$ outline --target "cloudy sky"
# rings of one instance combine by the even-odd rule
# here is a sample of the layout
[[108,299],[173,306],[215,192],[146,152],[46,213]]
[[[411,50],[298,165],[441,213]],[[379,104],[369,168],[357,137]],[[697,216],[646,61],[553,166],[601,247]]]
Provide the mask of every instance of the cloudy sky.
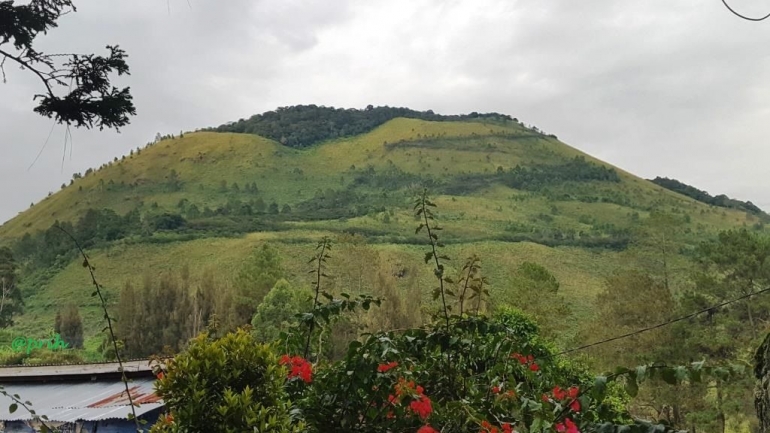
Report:
[[[770,20],[754,24],[731,15],[718,0],[656,0],[634,1],[594,0],[188,0],[133,0],[77,0],[78,12],[61,18],[60,27],[41,39],[38,47],[55,52],[102,52],[105,44],[118,44],[128,52],[132,76],[120,82],[131,86],[139,114],[121,133],[73,130],[73,146],[64,153],[65,129],[32,113],[32,95],[40,91],[40,84],[29,74],[6,64],[7,84],[0,83],[0,222],[6,221],[70,179],[72,173],[94,167],[151,140],[157,132],[168,133],[216,125],[281,106],[305,104],[363,108],[368,104],[402,106],[448,114],[476,111],[501,111],[556,135],[569,144],[638,175],[674,177],[715,194],[720,193],[752,201],[770,211],[770,189],[765,187],[770,167]],[[747,14],[763,15],[770,11],[770,1],[732,0],[730,5]]]

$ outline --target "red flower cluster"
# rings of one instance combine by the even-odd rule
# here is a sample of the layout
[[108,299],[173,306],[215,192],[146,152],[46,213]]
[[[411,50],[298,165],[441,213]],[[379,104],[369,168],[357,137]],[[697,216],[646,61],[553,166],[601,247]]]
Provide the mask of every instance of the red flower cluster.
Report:
[[[579,412],[581,409],[580,402],[576,399],[579,395],[579,388],[574,386],[567,389],[563,389],[556,385],[552,391],[552,395],[553,399],[557,401],[562,402],[566,400],[570,400],[569,405],[570,409],[574,412]],[[547,394],[543,394],[543,401],[548,403],[549,399]]]
[[[400,403],[402,397],[409,396],[413,398],[409,405],[410,410],[423,419],[428,418],[432,412],[432,403],[429,397],[424,394],[423,386],[415,385],[414,381],[407,381],[401,377],[394,387],[395,391],[395,395],[389,395],[388,402],[392,405]],[[387,415],[390,419],[390,414]]]
[[163,371],[160,371],[156,376],[158,380],[163,380],[165,376]]
[[500,428],[493,425],[486,420],[481,422],[481,433],[513,433],[512,427],[510,423],[503,423]]
[[516,359],[522,364],[525,364],[529,366],[530,371],[536,372],[539,371],[539,365],[535,363],[533,355],[529,355],[525,356],[519,353],[512,353],[510,356],[511,358]]
[[571,419],[567,418],[563,423],[559,423],[555,425],[555,430],[559,433],[580,433],[576,425]]
[[417,433],[439,433],[439,431],[438,431],[429,425],[427,425],[420,427],[417,431]]
[[432,411],[432,407],[431,400],[425,395],[421,394],[418,399],[414,400],[410,403],[410,409],[420,417],[420,418],[425,419],[429,417]]
[[377,369],[377,371],[381,373],[385,373],[390,370],[398,366],[398,362],[394,361],[386,364],[380,364]]
[[291,366],[287,377],[290,379],[298,377],[306,383],[310,383],[312,380],[312,367],[310,363],[302,357],[298,356],[289,357],[288,355],[283,355],[279,362],[282,365],[286,365]]

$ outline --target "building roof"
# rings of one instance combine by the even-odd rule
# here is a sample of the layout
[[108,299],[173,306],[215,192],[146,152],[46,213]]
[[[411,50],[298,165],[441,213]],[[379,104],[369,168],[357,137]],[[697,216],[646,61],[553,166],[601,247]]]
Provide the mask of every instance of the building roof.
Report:
[[[77,380],[91,380],[111,378],[121,378],[120,366],[116,361],[107,363],[77,364],[71,364],[36,366],[0,366],[0,385],[17,382]],[[152,369],[148,360],[133,360],[123,362],[123,369],[129,378],[152,377]]]
[[[111,419],[127,419],[131,411],[124,383],[118,380],[86,382],[26,383],[17,382],[3,385],[5,391],[12,395],[17,394],[22,401],[32,402],[31,408],[38,416],[46,415],[50,421],[59,422],[92,421]],[[137,417],[163,407],[163,402],[154,392],[154,379],[137,379],[129,382],[129,387],[134,403],[140,405],[135,408]],[[12,402],[10,398],[0,394],[0,420],[7,421],[29,420],[33,417],[25,408],[19,407],[14,413],[10,413],[9,406]]]

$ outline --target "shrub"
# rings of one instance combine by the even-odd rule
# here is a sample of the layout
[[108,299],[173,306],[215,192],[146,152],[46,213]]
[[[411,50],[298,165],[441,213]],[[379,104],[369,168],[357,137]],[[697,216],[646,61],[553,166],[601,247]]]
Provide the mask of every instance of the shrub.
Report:
[[157,393],[164,401],[169,412],[154,425],[151,431],[156,433],[197,431],[204,432],[240,433],[250,431],[258,431],[264,433],[283,433],[304,431],[301,423],[292,423],[289,416],[289,407],[284,388],[285,369],[278,364],[278,359],[269,345],[258,344],[248,332],[241,330],[213,342],[207,335],[202,335],[192,341],[187,351],[166,362],[166,371],[158,374]]

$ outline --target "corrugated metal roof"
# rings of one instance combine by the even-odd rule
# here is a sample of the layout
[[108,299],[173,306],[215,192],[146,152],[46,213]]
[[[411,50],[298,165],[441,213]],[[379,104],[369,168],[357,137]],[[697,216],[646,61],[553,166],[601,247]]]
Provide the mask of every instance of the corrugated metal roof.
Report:
[[[43,377],[50,376],[102,374],[120,373],[120,365],[116,362],[108,363],[76,364],[66,364],[43,366],[4,366],[0,367],[0,383],[3,383],[2,379],[17,379],[23,377]],[[152,369],[148,360],[132,360],[123,363],[123,370],[128,373],[132,373],[151,372]]]
[[[94,382],[62,383],[17,383],[2,385],[10,395],[19,394],[21,401],[31,401],[31,408],[39,415],[47,415],[50,420],[58,422],[93,421],[108,419],[127,418],[131,411],[123,381],[98,381]],[[164,402],[154,394],[153,379],[138,379],[128,383],[131,396],[140,406],[135,408],[137,417],[162,407]],[[7,410],[12,401],[4,395],[0,395],[0,420],[8,421],[19,420],[28,420],[33,418],[28,411],[20,407],[12,414]]]

